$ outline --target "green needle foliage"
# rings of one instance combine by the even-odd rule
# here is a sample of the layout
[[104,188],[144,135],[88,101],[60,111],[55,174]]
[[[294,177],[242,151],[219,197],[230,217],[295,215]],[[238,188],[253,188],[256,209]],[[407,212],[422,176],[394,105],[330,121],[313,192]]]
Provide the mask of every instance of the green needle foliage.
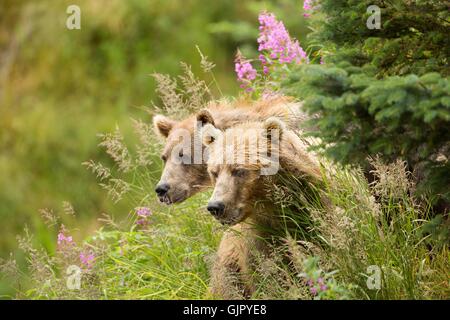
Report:
[[[439,199],[450,200],[450,165],[448,158],[450,151],[450,84],[448,77],[450,70],[448,63],[450,50],[448,1],[342,1],[320,0],[311,18],[313,31],[310,35],[310,43],[318,59],[322,57],[324,64],[302,65],[291,73],[285,83],[286,92],[305,100],[305,107],[310,113],[319,115],[313,121],[319,130],[314,134],[322,138],[322,145],[329,156],[344,163],[360,164],[368,170],[367,156],[380,155],[384,161],[391,162],[398,158],[406,160],[409,167],[420,180],[418,191],[429,191]],[[369,29],[365,24],[370,15],[366,10],[373,3],[380,8],[381,29]]]

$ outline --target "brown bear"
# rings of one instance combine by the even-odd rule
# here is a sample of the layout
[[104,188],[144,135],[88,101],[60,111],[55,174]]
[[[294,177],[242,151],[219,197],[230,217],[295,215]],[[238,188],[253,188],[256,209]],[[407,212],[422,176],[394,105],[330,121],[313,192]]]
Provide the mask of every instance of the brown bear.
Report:
[[269,99],[253,102],[239,100],[232,103],[223,102],[217,103],[211,103],[209,107],[181,121],[176,121],[161,115],[156,115],[153,119],[155,132],[167,140],[160,158],[164,161],[164,169],[155,190],[160,201],[167,204],[178,203],[203,190],[211,185],[204,157],[204,150],[198,130],[204,125],[209,123],[222,130],[247,121],[262,121],[270,117],[274,116],[285,120],[289,127],[296,128],[308,118],[301,110],[301,103],[293,102],[289,97],[276,97]]
[[223,235],[212,271],[211,282],[211,291],[214,296],[225,298],[236,298],[251,295],[254,289],[251,279],[252,264],[256,253],[265,253],[267,244],[261,240],[265,238],[264,230],[281,228],[280,222],[274,213],[274,204],[266,200],[277,177],[282,172],[288,172],[313,184],[319,184],[322,179],[322,174],[319,163],[315,156],[307,151],[307,144],[303,141],[280,120],[272,117],[262,122],[251,122],[235,126],[223,131],[210,124],[205,125],[202,130],[202,139],[209,153],[208,164],[208,171],[214,186],[213,194],[207,206],[208,211],[223,224],[231,226]]

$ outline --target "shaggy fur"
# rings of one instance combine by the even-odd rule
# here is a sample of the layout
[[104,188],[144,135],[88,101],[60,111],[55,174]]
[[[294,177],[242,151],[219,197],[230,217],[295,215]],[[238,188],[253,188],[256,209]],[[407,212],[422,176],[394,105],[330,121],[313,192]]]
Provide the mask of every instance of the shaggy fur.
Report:
[[[273,116],[284,120],[290,128],[298,128],[307,118],[301,109],[301,104],[293,102],[289,98],[279,97],[256,102],[251,102],[239,100],[233,103],[222,102],[218,103],[211,103],[208,107],[197,114],[177,122],[162,115],[156,115],[153,119],[155,132],[166,140],[161,157],[165,163],[163,172],[158,185],[165,184],[170,187],[167,194],[159,199],[167,204],[181,202],[211,185],[205,161],[195,164],[188,164],[180,163],[179,159],[193,159],[194,147],[200,148],[202,156],[204,151],[199,134],[199,129],[206,124],[212,124],[217,128],[223,130],[248,121],[262,121]],[[188,135],[189,144],[178,151],[180,143],[180,132]]]
[[[235,298],[239,295],[250,296],[254,289],[251,279],[252,262],[255,252],[263,253],[267,250],[265,242],[260,239],[266,238],[263,230],[281,228],[278,219],[275,215],[273,205],[267,199],[267,195],[273,182],[282,171],[294,174],[311,183],[319,183],[322,179],[319,163],[313,154],[307,153],[305,143],[281,121],[276,118],[270,118],[263,122],[250,122],[230,128],[223,132],[209,123],[202,128],[203,142],[209,151],[208,170],[215,187],[209,203],[220,202],[224,204],[224,212],[215,216],[222,224],[232,226],[225,232],[218,250],[216,260],[212,271],[211,290],[214,295],[225,298]],[[273,165],[273,161],[279,161],[279,170],[276,174],[269,176],[260,174],[263,168]],[[237,164],[224,163],[223,159],[236,159],[243,156],[244,160]],[[272,134],[278,134],[279,138],[276,142],[270,139]],[[257,161],[249,161],[256,151],[257,155]],[[235,137],[239,137],[239,143],[232,143]],[[268,155],[267,148],[271,151]]]

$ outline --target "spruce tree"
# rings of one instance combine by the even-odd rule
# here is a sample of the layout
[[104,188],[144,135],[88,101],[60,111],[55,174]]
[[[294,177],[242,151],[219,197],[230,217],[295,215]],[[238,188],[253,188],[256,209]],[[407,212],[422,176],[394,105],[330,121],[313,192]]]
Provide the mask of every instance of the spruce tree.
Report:
[[[317,0],[312,2],[310,49],[315,57],[313,63],[301,65],[291,72],[284,84],[286,92],[305,101],[305,109],[316,117],[313,121],[318,130],[313,134],[321,138],[326,154],[343,163],[358,164],[369,171],[368,157],[378,155],[388,163],[398,158],[406,160],[410,168],[418,178],[418,191],[429,191],[437,199],[450,202],[450,89],[449,74],[450,38],[449,1],[435,0],[406,0],[402,1],[364,0]],[[380,10],[380,29],[370,29],[366,24],[372,13],[367,10],[370,5],[376,5]]]

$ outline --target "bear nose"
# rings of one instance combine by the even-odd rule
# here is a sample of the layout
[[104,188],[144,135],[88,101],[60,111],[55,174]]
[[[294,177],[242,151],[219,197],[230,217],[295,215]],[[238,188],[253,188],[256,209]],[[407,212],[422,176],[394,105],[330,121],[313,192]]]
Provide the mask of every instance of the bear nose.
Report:
[[225,206],[223,202],[217,201],[211,201],[213,202],[209,202],[207,206],[207,210],[214,216],[219,216],[223,214],[224,212]]
[[161,197],[166,195],[166,194],[170,188],[170,186],[166,183],[161,183],[163,184],[158,184],[155,189],[155,191],[157,194],[157,195]]

